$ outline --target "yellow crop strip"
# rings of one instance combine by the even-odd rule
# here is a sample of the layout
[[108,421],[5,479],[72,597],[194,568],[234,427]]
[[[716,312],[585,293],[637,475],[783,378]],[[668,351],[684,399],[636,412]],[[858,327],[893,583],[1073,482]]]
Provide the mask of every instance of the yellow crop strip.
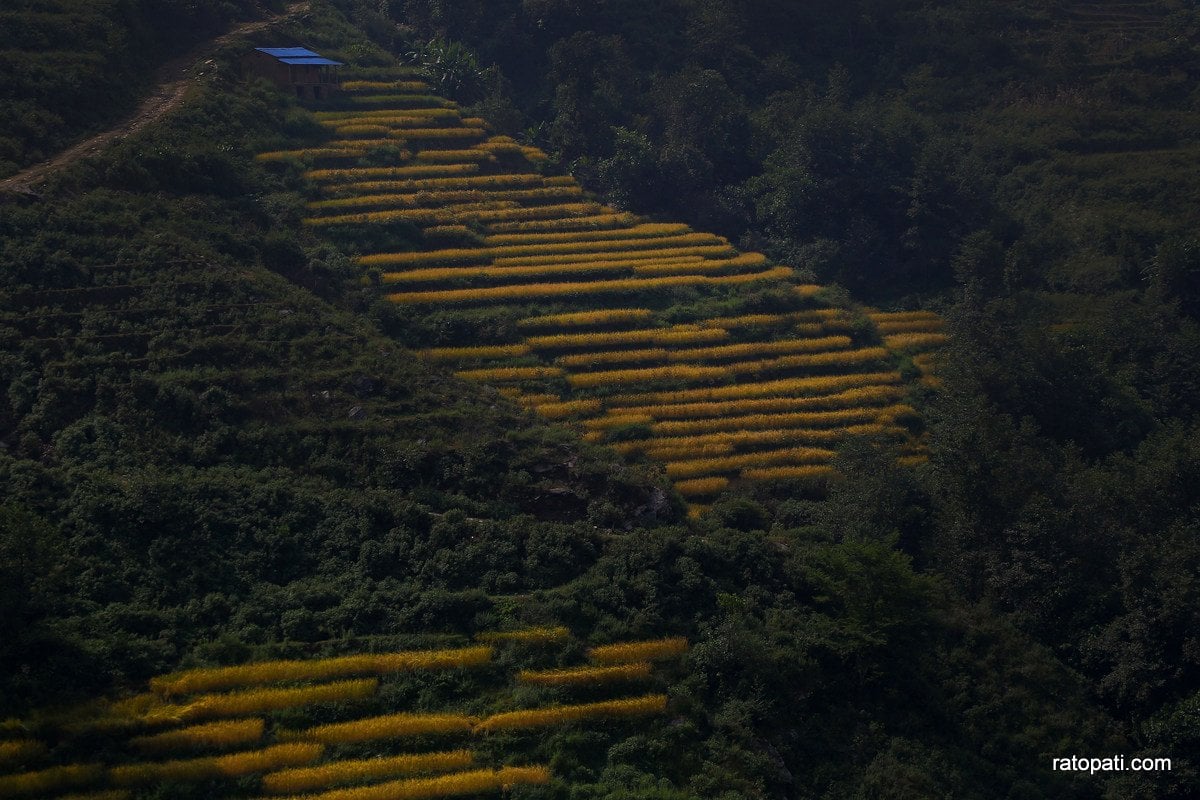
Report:
[[589,231],[615,228],[633,224],[637,221],[637,217],[627,212],[619,213],[601,213],[589,216],[579,216],[571,218],[553,218],[537,220],[508,222],[498,221],[489,225],[488,229],[494,233],[530,232],[535,231]]
[[571,401],[533,404],[534,411],[542,417],[555,420],[601,413],[602,407],[601,401],[593,399],[583,399]]
[[532,298],[586,296],[595,294],[628,293],[677,287],[747,283],[760,280],[780,280],[791,276],[789,268],[776,268],[764,272],[747,275],[714,278],[705,276],[681,276],[641,279],[627,279],[571,283],[550,283],[453,290],[387,294],[387,300],[404,304],[454,303],[484,303],[501,300]]
[[670,352],[664,348],[643,349],[614,351],[605,351],[562,356],[555,359],[555,363],[563,367],[576,368],[586,368],[623,363],[666,362],[670,356]]
[[541,785],[551,782],[551,773],[547,768],[540,766],[526,767],[505,767],[495,770],[482,770],[454,773],[440,777],[406,779],[370,786],[341,789],[303,796],[303,800],[421,800],[431,798],[498,792],[515,786],[528,785]]
[[229,667],[195,669],[155,678],[150,681],[151,689],[165,696],[287,681],[321,680],[352,675],[386,674],[395,672],[480,666],[491,662],[492,650],[484,646],[435,650],[400,651],[389,653],[352,655],[326,659],[269,661]]
[[494,235],[486,238],[486,243],[490,246],[544,244],[563,242],[601,241],[613,239],[661,238],[690,233],[690,228],[684,223],[646,223],[631,227],[612,230],[585,232],[559,232]]
[[261,689],[221,694],[207,694],[198,696],[191,702],[182,706],[165,706],[152,717],[148,717],[148,721],[167,720],[179,720],[186,721],[218,717],[240,716],[322,703],[343,702],[364,699],[374,694],[378,687],[378,679],[371,678],[315,685],[307,687],[284,689]]
[[0,797],[6,798],[50,793],[93,785],[103,780],[105,776],[104,768],[97,764],[52,767],[44,770],[0,776]]
[[877,322],[876,326],[881,334],[888,335],[906,333],[941,333],[944,328],[944,321],[940,319],[933,320],[927,319],[915,319],[913,320],[905,320]]
[[[497,265],[507,265],[506,259],[524,256],[548,256],[554,258],[569,254],[578,254],[582,257],[608,259],[604,251],[627,251],[662,250],[661,255],[691,255],[691,253],[673,253],[681,246],[705,245],[714,241],[723,247],[728,246],[717,237],[707,234],[687,234],[689,235],[665,237],[659,240],[629,239],[598,242],[567,242],[527,245],[512,245],[478,248],[375,254],[361,257],[358,262],[364,265],[441,263],[492,257]],[[329,205],[346,202],[341,200],[311,202],[310,207],[337,207]],[[351,199],[355,201],[372,200],[385,195]],[[654,256],[656,253],[640,253],[634,256]]]
[[223,756],[126,765],[110,768],[109,778],[113,784],[124,787],[142,786],[164,782],[190,782],[222,777],[227,778],[244,776],[313,762],[323,753],[323,744],[292,743],[277,745],[260,750],[236,753]]
[[47,748],[42,742],[34,740],[25,739],[0,742],[0,766],[20,765],[45,755]]
[[911,352],[938,347],[946,343],[950,339],[945,333],[901,333],[885,336],[884,343],[888,348],[902,352]]
[[293,734],[290,738],[328,744],[353,743],[416,736],[470,732],[476,720],[471,717],[453,714],[396,714],[318,726]]
[[842,409],[827,411],[743,415],[698,419],[668,421],[655,423],[652,430],[655,435],[687,435],[728,430],[746,430],[794,427],[799,428],[810,428],[840,426],[858,423],[867,423],[888,419],[896,415],[913,412],[911,407],[902,404],[892,406]]
[[633,274],[639,262],[623,261],[606,261],[530,266],[505,267],[485,265],[466,267],[434,267],[384,273],[382,277],[384,283],[438,282],[479,278],[503,278],[548,276],[611,272]]
[[448,163],[481,162],[494,161],[494,156],[486,151],[469,149],[465,150],[421,150],[416,155],[416,161],[421,162]]
[[[545,187],[545,180],[540,175],[519,173],[498,175],[485,175],[471,174],[469,170],[467,174],[422,178],[416,177],[385,180],[349,180],[327,188],[342,194],[367,194],[383,192],[406,193],[456,191],[471,189],[497,190]],[[431,165],[417,168],[425,170],[470,167],[477,169],[477,165]]]
[[592,327],[631,324],[648,321],[654,316],[650,309],[609,309],[548,315],[521,319],[517,324],[518,328],[526,329],[535,328]]
[[828,449],[804,447],[795,447],[779,450],[758,452],[671,462],[666,462],[666,475],[673,479],[688,479],[735,471],[748,467],[754,467],[822,463],[832,459],[835,453]]
[[620,665],[599,667],[587,666],[537,671],[531,670],[523,670],[518,673],[517,678],[518,683],[545,686],[574,686],[647,679],[651,676],[652,665],[648,662],[640,662]]
[[568,374],[567,379],[569,385],[576,389],[625,384],[667,381],[719,381],[727,378],[730,374],[722,367],[703,367],[683,365],[634,369],[614,370]]
[[563,264],[584,261],[617,260],[638,260],[662,263],[680,256],[696,256],[704,258],[718,258],[733,253],[733,246],[724,244],[653,248],[647,247],[630,249],[625,251],[616,250],[597,252],[560,253],[550,255],[496,256],[493,263],[503,266],[526,266],[558,263]]
[[493,643],[516,642],[526,644],[546,644],[561,641],[571,636],[569,630],[563,626],[544,626],[508,631],[491,631],[477,634],[475,638],[479,641]]
[[715,494],[727,488],[730,482],[728,478],[718,476],[679,481],[674,484],[675,489],[684,497],[701,497]]
[[387,185],[414,180],[424,180],[434,176],[454,176],[469,175],[479,170],[479,164],[453,164],[449,165],[421,165],[401,167],[360,167],[354,168],[309,170],[304,176],[314,181],[341,182],[353,184],[364,182],[369,178],[380,179],[388,178]]
[[858,407],[891,402],[903,395],[902,387],[895,385],[872,385],[824,395],[793,397],[752,398],[732,400],[691,403],[636,405],[613,405],[610,409],[611,414],[647,414],[656,419],[685,419],[747,414]]
[[643,697],[603,701],[591,703],[555,706],[502,713],[486,718],[475,727],[476,732],[488,732],[502,730],[516,730],[566,724],[593,718],[621,718],[663,713],[666,709],[667,699],[665,695],[649,695]]
[[492,359],[523,356],[531,352],[531,348],[527,345],[503,345],[491,346],[482,346],[433,348],[420,351],[416,351],[418,355],[428,360],[437,362],[482,359]]
[[661,639],[619,642],[590,648],[587,654],[591,660],[601,664],[624,664],[645,661],[655,661],[671,659],[684,654],[689,648],[687,640],[681,636]]
[[841,440],[850,436],[890,436],[898,438],[905,434],[904,428],[877,422],[820,429],[796,428],[741,431],[720,431],[706,434],[656,437],[613,444],[614,448],[623,453],[644,452],[657,459],[653,452],[697,452],[699,456],[725,454],[735,448],[763,446],[804,445],[834,445]]
[[190,749],[227,747],[252,743],[262,739],[265,725],[263,719],[248,719],[224,721],[197,725],[132,739],[130,743],[143,753],[153,754]]
[[523,381],[559,377],[563,375],[563,370],[553,367],[514,367],[510,368],[496,368],[459,371],[454,374],[458,377],[482,382],[495,381]]
[[671,328],[639,329],[625,331],[543,335],[526,338],[525,343],[536,350],[552,350],[609,347],[639,344],[672,345],[706,343],[725,340],[729,333],[721,330],[703,330],[693,326],[675,326]]
[[670,357],[672,361],[704,361],[751,357],[758,355],[807,353],[845,349],[850,347],[852,340],[844,335],[814,339],[790,339],[772,342],[756,342],[672,351]]
[[280,151],[270,151],[259,153],[255,156],[255,160],[261,162],[268,162],[294,160],[309,158],[315,159],[324,158],[357,158],[366,154],[366,145],[360,148],[343,147],[337,148],[309,148]]
[[474,763],[474,754],[468,750],[452,751],[401,755],[376,758],[338,761],[313,767],[305,767],[282,770],[265,775],[261,783],[263,791],[275,794],[313,791],[343,784],[365,782],[427,772],[442,772],[465,769]]
[[[608,399],[614,405],[637,405],[657,403],[684,403],[781,396],[807,396],[832,393],[856,387],[878,384],[900,383],[901,379],[899,373],[894,371],[781,379],[708,388],[620,395]],[[531,339],[526,341],[532,346],[537,347]]]
[[825,465],[795,465],[760,468],[749,468],[741,470],[740,477],[745,480],[756,481],[787,480],[804,480],[827,479],[837,474],[836,468]]

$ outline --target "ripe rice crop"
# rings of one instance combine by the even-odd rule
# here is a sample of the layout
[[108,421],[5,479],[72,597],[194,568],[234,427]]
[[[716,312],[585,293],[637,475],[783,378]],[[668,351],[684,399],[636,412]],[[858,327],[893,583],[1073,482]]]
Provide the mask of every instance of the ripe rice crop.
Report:
[[664,362],[668,360],[670,352],[662,347],[646,349],[615,351],[605,351],[563,356],[556,358],[555,363],[563,367],[578,368],[586,368],[609,365],[616,363],[647,362]]
[[222,756],[126,765],[114,767],[109,770],[109,779],[116,785],[125,787],[140,786],[163,782],[190,782],[222,777],[227,778],[237,777],[310,763],[320,757],[324,748],[323,744],[300,743],[279,744],[262,750],[242,752]]
[[464,127],[460,128],[406,128],[395,131],[395,135],[401,138],[412,140],[429,139],[454,139],[481,138],[486,136],[486,131],[478,128]]
[[494,381],[516,381],[535,380],[563,376],[563,370],[555,367],[513,367],[509,368],[494,368],[459,371],[454,374],[461,378],[483,382]]
[[882,407],[850,408],[827,411],[745,415],[658,422],[653,427],[654,435],[684,435],[722,431],[798,427],[810,428],[840,426],[857,423],[871,423],[894,413],[902,413],[912,411],[909,406],[898,405]]
[[607,416],[595,419],[589,419],[584,421],[584,427],[590,430],[601,430],[637,424],[644,424],[652,422],[652,418],[647,415],[625,415],[623,416]]
[[705,361],[773,354],[807,353],[848,348],[851,344],[851,338],[842,336],[814,339],[790,339],[771,342],[756,342],[672,351],[670,355],[671,361]]
[[629,251],[673,249],[682,246],[707,245],[717,245],[728,246],[728,242],[712,234],[696,233],[690,233],[654,238],[639,237],[629,238],[597,239],[577,241],[559,241],[536,243],[503,245],[488,247],[488,254],[498,258],[577,253],[592,255],[604,253],[608,251]]
[[667,381],[715,381],[727,378],[728,374],[723,367],[702,367],[682,365],[636,369],[614,370],[571,374],[567,375],[567,382],[575,389],[622,384]]
[[538,393],[530,394],[525,394],[518,388],[499,388],[497,391],[506,396],[510,396],[523,405],[528,406],[536,405],[540,403],[547,403],[558,402],[561,398],[555,394]]
[[518,673],[517,682],[542,686],[576,686],[621,681],[642,680],[650,677],[652,666],[648,661],[621,665],[601,667],[587,666],[537,671],[523,670]]
[[585,399],[572,401],[537,404],[533,406],[536,413],[545,418],[554,420],[600,413],[603,407],[599,400]]
[[[341,192],[413,192],[476,189],[493,189],[535,187],[545,185],[542,176],[530,173],[513,173],[515,174],[487,175],[466,174],[455,176],[424,178],[402,178],[394,180],[358,181],[348,177],[343,185],[336,187]],[[445,169],[449,167],[461,168],[468,167],[470,172],[477,170],[479,165],[466,164],[460,165],[425,166],[416,169]]]
[[487,642],[516,642],[530,644],[542,644],[560,641],[570,636],[569,630],[564,626],[543,626],[510,631],[493,631],[477,634],[475,638],[480,641]]
[[[691,446],[646,448],[643,450],[648,457],[657,461],[676,461],[730,454],[733,450],[733,445],[727,441]],[[624,452],[638,452],[632,449]]]
[[369,139],[357,139],[331,140],[327,143],[328,149],[352,149],[365,150],[377,148],[388,148],[401,147],[406,143],[398,138],[392,138]]
[[667,451],[695,451],[700,455],[719,455],[739,447],[798,445],[832,445],[845,438],[858,435],[871,436],[887,435],[899,438],[906,434],[905,430],[896,426],[877,423],[867,423],[858,425],[820,429],[796,428],[741,431],[720,431],[708,434],[658,437],[616,443],[613,447],[623,454],[636,452]]
[[357,80],[342,82],[341,87],[342,91],[359,91],[373,89],[385,89],[403,92],[421,92],[429,89],[428,84],[423,81],[382,81]]
[[261,740],[264,732],[264,721],[260,719],[223,721],[197,725],[147,736],[138,737],[131,740],[133,746],[145,753],[156,754],[173,751],[206,748],[226,747],[251,743]]
[[720,341],[728,337],[728,333],[720,330],[702,330],[689,327],[677,326],[672,328],[642,329],[623,331],[570,334],[558,334],[530,337],[525,340],[526,344],[536,350],[558,350],[562,349],[608,347],[637,344],[677,345]]
[[[449,290],[390,294],[386,298],[394,302],[408,304],[441,303],[484,303],[493,301],[531,298],[586,296],[594,294],[621,293],[633,293],[656,289],[718,284],[732,282],[729,278],[713,278],[702,276],[674,276],[661,278],[629,279],[584,282],[527,284],[473,289]],[[772,270],[747,276],[735,276],[739,283],[755,280],[787,277]]]
[[[766,256],[756,253],[740,255],[729,259],[706,260],[692,265],[692,272],[702,272],[707,273],[724,271],[734,267],[746,267],[761,266],[767,262]],[[634,266],[634,272],[639,275],[658,275],[687,274],[688,266],[661,262],[659,263],[641,264]]]
[[876,326],[881,334],[888,335],[906,333],[937,333],[943,330],[945,323],[941,320],[916,319],[912,320],[902,320],[887,322],[877,322]]
[[531,349],[526,344],[513,345],[481,346],[432,348],[416,352],[423,358],[433,361],[452,361],[478,359],[491,359],[511,357],[518,357],[530,353]]
[[411,736],[470,732],[475,718],[453,714],[395,714],[317,726],[297,733],[294,737],[302,740],[332,744],[354,743]]
[[877,323],[882,323],[919,320],[940,321],[941,317],[933,311],[915,311],[887,312],[872,311],[867,313],[871,319]]
[[689,519],[699,519],[711,509],[712,505],[689,503],[687,505],[687,515]]
[[0,776],[0,796],[4,798],[58,792],[63,790],[82,787],[102,781],[105,775],[104,768],[96,763],[86,765],[73,765],[53,767],[39,771]]
[[708,477],[689,480],[677,481],[673,487],[684,497],[706,496],[718,493],[728,487],[729,483],[728,477]]
[[923,464],[928,463],[929,459],[928,455],[924,454],[904,456],[897,459],[897,463],[902,466],[911,467],[919,466]]
[[794,292],[802,298],[811,298],[818,294],[824,287],[816,284],[802,284],[794,287]]
[[608,260],[631,260],[657,262],[673,261],[678,257],[697,257],[701,258],[718,257],[729,254],[734,250],[731,245],[700,245],[681,247],[647,247],[635,248],[623,251],[618,250],[593,252],[591,248],[584,252],[518,256],[506,255],[496,255],[493,264],[504,266],[524,266],[545,264]]
[[436,208],[402,209],[310,218],[305,218],[302,223],[312,226],[343,224],[385,223],[403,220],[416,224],[421,223],[458,222],[471,219],[492,209],[504,209],[516,206],[513,202],[495,201],[452,205]]
[[358,182],[368,178],[388,178],[396,180],[406,180],[423,179],[427,176],[459,176],[474,173],[479,170],[479,164],[450,164],[448,165],[423,165],[400,167],[365,167],[342,169],[324,169],[306,171],[305,177],[318,181],[349,182]]
[[23,764],[40,757],[46,753],[47,749],[43,743],[33,740],[0,741],[0,766],[9,766]]
[[476,732],[489,732],[499,730],[512,730],[533,728],[570,723],[591,718],[622,718],[665,712],[667,700],[666,695],[648,695],[643,697],[604,701],[582,704],[554,706],[501,713],[488,717],[475,727]]
[[359,783],[404,775],[411,775],[426,772],[440,772],[458,770],[471,766],[474,761],[474,755],[469,749],[443,752],[411,754],[364,759],[338,761],[313,767],[293,768],[270,773],[263,777],[261,784],[264,791],[275,794],[311,791],[349,783]]
[[818,448],[799,447],[780,450],[757,452],[691,460],[666,462],[666,475],[673,479],[684,479],[705,476],[738,470],[748,467],[818,463],[831,460],[834,455],[834,451]]
[[458,150],[421,150],[416,155],[417,162],[452,163],[483,162],[494,161],[494,156],[486,151],[470,149],[462,149]]
[[378,679],[371,678],[315,685],[307,687],[286,689],[261,689],[221,694],[205,694],[185,706],[163,708],[161,714],[164,719],[177,718],[184,721],[216,717],[237,716],[321,703],[341,702],[366,698],[374,694],[378,686]]
[[744,469],[739,473],[742,479],[754,481],[826,479],[838,474],[835,468],[825,465],[793,465],[762,468],[750,468]]
[[387,109],[381,110],[360,109],[343,111],[328,111],[314,112],[314,117],[319,121],[323,122],[350,119],[379,118],[399,115],[410,116],[422,116],[452,118],[458,118],[458,113],[451,107],[436,107],[434,108],[411,108],[400,111]]
[[611,309],[557,314],[525,318],[518,321],[518,328],[596,327],[644,322],[652,318],[653,312],[648,309]]
[[686,652],[689,646],[687,640],[682,637],[672,637],[663,639],[621,642],[589,648],[588,655],[591,660],[601,664],[622,664],[646,661],[656,661],[674,658]]
[[399,272],[384,272],[383,283],[401,283],[457,281],[473,278],[487,278],[546,277],[576,275],[586,275],[590,272],[618,272],[631,273],[630,267],[639,261],[585,261],[577,264],[548,264],[537,266],[437,266]]
[[434,650],[404,651],[376,654],[363,654],[312,660],[276,660],[229,667],[195,669],[151,679],[150,686],[153,691],[166,696],[287,681],[321,680],[358,674],[382,674],[405,671],[479,666],[490,662],[492,650],[483,646]]
[[832,394],[803,397],[748,398],[735,400],[672,404],[659,404],[636,406],[611,406],[610,414],[648,414],[657,419],[690,419],[700,417],[715,417],[731,415],[855,407],[893,401],[903,394],[903,389],[895,385],[878,385],[851,389]]
[[617,239],[632,240],[638,238],[658,239],[687,233],[691,230],[686,224],[666,223],[647,223],[620,229],[589,232],[567,232],[508,234],[488,236],[486,242],[489,246],[524,245],[544,243],[596,241]]
[[369,786],[333,790],[312,795],[305,795],[303,800],[411,800],[502,791],[518,785],[537,785],[549,783],[552,775],[547,768],[539,766],[529,767],[505,767],[495,770],[482,770],[454,773],[440,777],[406,779]]
[[547,231],[589,231],[609,229],[634,224],[638,218],[627,212],[619,213],[603,213],[590,216],[510,222],[495,222],[488,227],[494,233],[505,233]]
[[[481,117],[464,117],[461,121],[464,126],[484,128],[488,127],[485,119]],[[495,139],[507,140],[510,142],[516,141],[505,135],[504,137],[492,137]]]
[[309,148],[279,151],[270,151],[259,153],[255,156],[255,160],[261,162],[284,161],[288,160],[309,158],[313,159],[328,158],[355,158],[365,155],[365,148],[343,148]]
[[[729,386],[684,390],[621,395],[610,398],[609,403],[624,405],[636,405],[656,403],[682,403],[789,395],[796,396],[827,394],[855,387],[879,384],[899,383],[901,379],[898,371],[793,378],[752,383],[741,383]],[[531,339],[526,342],[537,349],[535,341]]]
[[811,354],[783,356],[777,358],[754,361],[732,363],[724,366],[734,375],[747,374],[758,374],[770,371],[822,367],[857,366],[863,364],[885,360],[890,355],[885,348],[872,347],[853,350],[845,350]]
[[945,333],[901,333],[885,336],[884,343],[890,349],[902,352],[908,352],[937,347],[946,343],[950,339]]
[[474,214],[471,218],[482,223],[488,223],[500,221],[527,220],[553,218],[559,218],[572,215],[584,216],[598,213],[605,207],[593,202],[580,202],[540,206],[528,208],[508,208],[501,210]]
[[335,128],[334,131],[335,135],[342,138],[361,137],[365,138],[370,137],[386,137],[390,128],[380,125],[359,124],[357,125],[347,125]]
[[451,108],[456,106],[453,102],[437,96],[425,94],[381,94],[377,95],[351,95],[344,99],[354,105],[373,106],[386,105],[396,108]]

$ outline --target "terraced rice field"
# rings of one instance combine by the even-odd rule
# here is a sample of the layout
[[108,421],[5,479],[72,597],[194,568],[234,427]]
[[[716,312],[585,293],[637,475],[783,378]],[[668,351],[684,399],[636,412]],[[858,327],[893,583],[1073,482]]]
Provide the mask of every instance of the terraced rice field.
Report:
[[[936,387],[934,351],[946,340],[938,316],[929,312],[883,312],[839,307],[825,300],[824,291],[791,268],[680,223],[648,220],[594,201],[571,177],[540,174],[535,167],[545,154],[506,137],[490,135],[485,120],[463,117],[452,102],[436,97],[409,74],[394,79],[347,82],[349,98],[339,109],[316,112],[331,138],[315,148],[260,155],[264,160],[301,159],[317,189],[305,225],[350,234],[361,226],[405,226],[426,243],[416,250],[360,253],[357,258],[368,282],[415,320],[439,315],[460,320],[459,331],[420,349],[420,354],[470,380],[485,381],[540,415],[577,427],[586,440],[612,445],[629,457],[659,460],[698,513],[730,484],[768,480],[796,481],[815,492],[837,474],[831,464],[840,440],[862,434],[893,440],[903,463],[919,463],[923,450],[918,416],[908,401],[915,389]],[[903,381],[899,367],[910,360],[919,380]]]
[[[0,734],[0,798],[131,798],[176,789],[209,797],[287,797],[328,800],[440,797],[497,793],[516,786],[550,784],[557,780],[549,766],[536,761],[539,739],[564,726],[632,732],[668,711],[667,676],[688,648],[683,638],[618,643],[585,649],[562,627],[484,632],[476,644],[447,649],[353,655],[323,659],[268,661],[238,666],[195,669],[153,679],[146,693],[120,701],[104,701],[7,722]],[[397,707],[397,698],[411,698],[415,684],[423,697],[450,683],[477,688],[446,699],[443,707]],[[106,757],[78,761],[80,752],[94,752],[100,740]]]

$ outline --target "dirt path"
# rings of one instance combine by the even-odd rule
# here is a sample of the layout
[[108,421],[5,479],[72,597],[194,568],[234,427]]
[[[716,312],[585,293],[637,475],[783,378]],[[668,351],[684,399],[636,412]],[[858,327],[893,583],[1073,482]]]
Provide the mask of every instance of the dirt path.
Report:
[[198,45],[185,55],[164,64],[157,70],[154,91],[141,102],[133,113],[110,128],[86,139],[59,153],[50,160],[36,164],[0,181],[0,192],[34,194],[35,187],[50,174],[82,158],[93,155],[113,141],[122,139],[161,119],[180,105],[187,90],[200,76],[189,76],[189,71],[195,63],[234,38],[263,30],[307,10],[310,3],[306,1],[290,4],[285,11],[264,19],[243,23],[221,35]]

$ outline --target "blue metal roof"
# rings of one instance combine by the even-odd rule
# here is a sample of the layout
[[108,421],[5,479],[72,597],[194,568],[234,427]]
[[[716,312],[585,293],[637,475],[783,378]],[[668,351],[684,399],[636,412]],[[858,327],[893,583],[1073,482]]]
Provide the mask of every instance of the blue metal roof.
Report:
[[291,64],[322,65],[341,66],[342,62],[335,61],[324,57],[317,53],[306,48],[300,47],[270,48],[259,47],[255,49],[276,58],[283,63]]

